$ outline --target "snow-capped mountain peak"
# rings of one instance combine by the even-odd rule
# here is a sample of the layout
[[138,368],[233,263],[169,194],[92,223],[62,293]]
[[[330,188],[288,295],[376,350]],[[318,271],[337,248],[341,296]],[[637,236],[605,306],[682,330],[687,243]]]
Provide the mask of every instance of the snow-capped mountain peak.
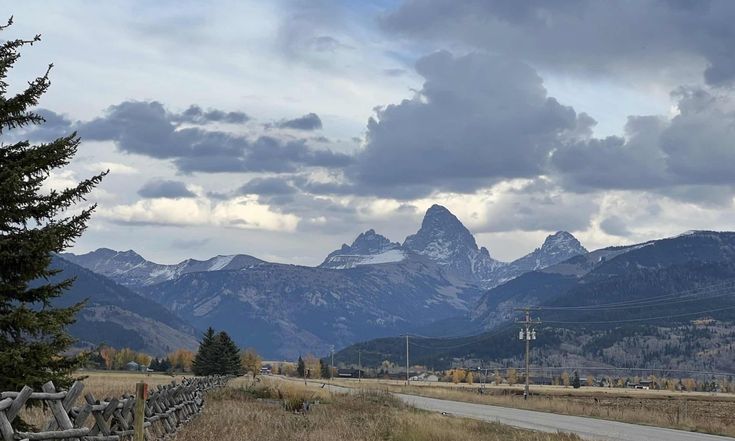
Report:
[[423,219],[421,227],[416,234],[408,236],[402,245],[406,251],[426,257],[435,262],[449,272],[465,280],[484,280],[499,263],[493,259],[485,248],[479,249],[473,235],[461,222],[457,217],[444,207],[435,204],[428,209]]
[[405,254],[402,249],[399,243],[394,242],[370,229],[365,232],[360,234],[353,242],[351,246],[343,244],[341,248],[330,253],[320,267],[335,269],[344,269],[353,268],[360,265],[387,263],[401,261],[405,258]]

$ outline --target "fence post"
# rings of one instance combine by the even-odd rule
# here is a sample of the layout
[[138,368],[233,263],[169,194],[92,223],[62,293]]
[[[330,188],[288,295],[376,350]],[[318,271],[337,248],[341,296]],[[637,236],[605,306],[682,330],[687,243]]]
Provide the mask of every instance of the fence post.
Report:
[[144,432],[145,409],[146,401],[148,394],[148,386],[146,382],[136,383],[136,399],[135,404],[134,427],[134,441],[145,441]]

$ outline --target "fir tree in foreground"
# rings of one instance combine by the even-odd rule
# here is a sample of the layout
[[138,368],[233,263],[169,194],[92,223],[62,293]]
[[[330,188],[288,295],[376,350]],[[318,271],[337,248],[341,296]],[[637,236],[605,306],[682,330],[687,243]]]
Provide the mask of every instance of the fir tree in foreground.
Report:
[[[68,386],[73,370],[80,366],[81,358],[61,356],[74,341],[65,329],[73,321],[82,304],[64,308],[53,307],[52,301],[70,287],[73,279],[51,284],[48,279],[59,272],[49,268],[52,256],[70,246],[83,232],[95,205],[88,206],[74,214],[66,214],[67,210],[83,200],[102,179],[104,173],[63,190],[44,190],[42,186],[53,170],[66,166],[75,154],[80,140],[74,133],[46,143],[34,145],[27,141],[8,142],[8,132],[44,123],[43,118],[32,110],[50,85],[49,74],[51,67],[41,76],[30,82],[24,90],[13,96],[8,96],[7,75],[20,56],[20,49],[40,41],[40,35],[30,40],[7,40],[0,47],[0,391],[16,391],[26,384],[39,391],[41,385],[51,380],[58,386]],[[0,31],[6,32],[13,18]]]
[[227,333],[223,331],[216,333],[213,328],[209,327],[203,336],[199,348],[192,365],[193,373],[198,376],[215,375],[241,375],[242,371],[240,352],[237,346]]

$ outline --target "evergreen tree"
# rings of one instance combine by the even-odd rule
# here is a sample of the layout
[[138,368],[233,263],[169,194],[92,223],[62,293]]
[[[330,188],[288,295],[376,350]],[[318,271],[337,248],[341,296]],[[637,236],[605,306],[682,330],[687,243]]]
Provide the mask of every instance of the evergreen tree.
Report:
[[153,371],[158,372],[160,371],[159,361],[157,357],[156,359],[155,356],[151,361],[148,367],[150,369]]
[[210,375],[216,372],[217,360],[220,350],[217,337],[213,328],[209,327],[204,334],[201,342],[192,364],[192,370],[195,375],[200,376]]
[[305,364],[301,356],[299,356],[297,366],[297,372],[299,377],[304,377],[305,373]]
[[[53,170],[66,166],[77,151],[80,141],[75,133],[38,145],[6,138],[0,142],[0,391],[16,391],[27,385],[37,390],[49,380],[59,387],[67,387],[71,382],[72,371],[82,364],[82,358],[59,356],[74,342],[65,328],[75,321],[75,315],[83,307],[82,303],[63,308],[53,307],[52,300],[62,295],[73,283],[72,278],[53,284],[48,280],[60,271],[49,268],[53,256],[71,245],[83,232],[96,205],[91,205],[74,214],[67,214],[66,210],[85,199],[106,173],[100,174],[64,190],[42,190],[42,186]],[[7,96],[8,84],[6,80],[9,71],[20,56],[20,49],[38,42],[40,35],[30,40],[5,40],[0,47],[0,138],[15,129],[43,124],[44,118],[31,110],[50,86],[49,73],[52,66],[41,76],[30,82],[24,90],[13,96]],[[5,31],[12,23],[12,19],[0,31]]]
[[572,386],[576,389],[581,387],[581,383],[578,371],[575,371],[574,374],[572,382]]
[[162,359],[159,364],[159,368],[161,372],[168,372],[172,371],[173,367],[171,362],[169,358],[168,357],[163,359]]
[[218,355],[216,373],[224,375],[236,375],[238,376],[242,374],[242,365],[240,359],[240,353],[239,349],[235,343],[225,331],[221,331],[217,336],[219,349],[220,351]]
[[199,347],[192,364],[192,369],[194,374],[199,376],[214,375],[242,375],[242,370],[239,348],[237,346],[227,333],[223,331],[216,333],[210,326],[205,333]]
[[320,365],[320,369],[321,377],[324,378],[331,378],[330,372],[330,368],[328,364],[325,359],[320,359],[319,361]]

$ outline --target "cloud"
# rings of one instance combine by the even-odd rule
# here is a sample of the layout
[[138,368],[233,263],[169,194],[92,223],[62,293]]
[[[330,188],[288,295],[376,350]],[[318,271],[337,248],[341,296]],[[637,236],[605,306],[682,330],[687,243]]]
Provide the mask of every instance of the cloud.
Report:
[[703,195],[696,188],[710,192],[732,194],[735,178],[730,164],[735,163],[735,99],[728,95],[718,95],[701,88],[681,88],[674,92],[678,100],[678,114],[670,119],[652,116],[640,116],[630,117],[623,137],[591,138],[565,144],[553,152],[551,161],[553,173],[569,190],[578,191],[622,189],[635,189],[657,191],[673,197],[688,199],[697,194],[700,199]]
[[117,223],[148,225],[186,226],[204,226],[227,227],[245,229],[279,231],[294,231],[299,223],[299,218],[292,214],[275,212],[268,206],[248,197],[237,197],[226,201],[214,202],[204,198],[182,198],[176,199],[160,198],[140,200],[132,204],[100,207],[97,211],[97,215]]
[[735,75],[735,28],[731,25],[735,15],[735,3],[725,0],[701,1],[659,0],[645,0],[629,2],[587,2],[579,0],[510,2],[502,0],[486,1],[464,0],[431,0],[421,1],[405,0],[399,7],[384,15],[381,22],[384,29],[423,41],[432,40],[465,45],[528,60],[534,64],[566,72],[615,73],[640,72],[662,79],[676,71],[683,72],[697,66],[705,81],[711,85],[731,85]]
[[313,130],[317,130],[322,128],[322,122],[318,115],[314,113],[310,113],[301,117],[293,119],[288,120],[284,120],[275,124],[276,127],[281,128],[288,128],[298,130],[305,130],[309,131]]
[[447,52],[438,52],[422,58],[416,63],[416,70],[426,81],[413,98],[378,109],[376,117],[368,121],[365,148],[357,154],[354,166],[347,169],[347,176],[357,185],[379,194],[395,194],[399,189],[407,196],[425,195],[437,190],[471,192],[504,179],[537,176],[543,172],[551,151],[558,147],[563,133],[575,130],[580,122],[573,108],[562,105],[547,95],[540,78],[534,69],[519,61],[483,53],[474,53],[456,57]]
[[203,125],[214,122],[218,122],[236,124],[242,124],[250,120],[249,116],[243,112],[227,112],[216,109],[210,109],[205,111],[197,105],[192,105],[182,113],[173,115],[172,118],[175,121],[187,123]]
[[286,195],[295,193],[297,189],[284,179],[276,177],[270,177],[266,178],[255,178],[249,181],[239,189],[239,193],[244,194],[269,195]]
[[191,198],[197,196],[187,188],[183,182],[170,180],[151,180],[144,184],[138,191],[139,195],[144,198],[168,198],[172,199],[183,198]]
[[84,165],[86,169],[93,172],[98,172],[101,170],[110,170],[110,173],[114,175],[123,175],[136,174],[140,171],[133,167],[128,165],[115,162],[105,161],[101,161]]
[[632,233],[628,229],[623,220],[617,216],[613,215],[605,219],[600,222],[600,228],[606,233],[610,235],[624,237],[628,236]]
[[161,102],[128,101],[109,107],[104,116],[79,124],[79,132],[87,140],[114,141],[120,151],[139,154],[160,159],[171,159],[180,172],[291,172],[303,167],[341,167],[349,164],[350,156],[325,149],[321,150],[311,149],[304,140],[282,140],[269,136],[260,136],[253,140],[238,134],[195,127],[177,127],[181,116],[167,112]]
[[40,108],[32,110],[45,120],[39,124],[26,126],[9,132],[9,137],[14,140],[27,139],[34,141],[48,142],[63,136],[69,136],[73,131],[73,121],[64,115],[45,108]]

